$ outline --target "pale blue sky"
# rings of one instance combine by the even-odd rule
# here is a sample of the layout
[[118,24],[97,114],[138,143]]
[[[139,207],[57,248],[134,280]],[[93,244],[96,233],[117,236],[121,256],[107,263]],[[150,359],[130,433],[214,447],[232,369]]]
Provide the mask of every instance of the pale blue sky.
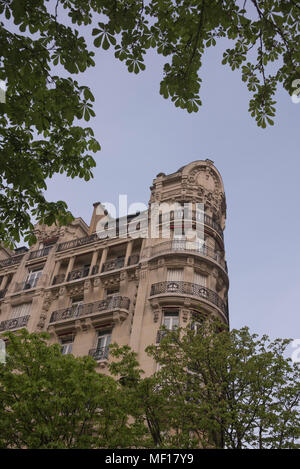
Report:
[[266,130],[258,128],[248,112],[249,93],[238,71],[233,72],[227,67],[221,65],[223,47],[217,46],[206,55],[202,72],[203,82],[201,97],[204,104],[198,113],[191,114],[179,109],[159,95],[159,83],[162,73],[163,58],[149,53],[146,63],[148,69],[137,76],[129,73],[123,64],[114,58],[112,51],[96,51],[96,67],[77,78],[81,83],[90,86],[96,98],[95,106],[96,116],[89,124],[94,128],[96,137],[102,145],[102,150],[96,155],[97,167],[94,172],[94,180],[87,182],[58,176],[49,182],[47,195],[50,200],[65,199],[73,214],[81,217],[89,224],[92,211],[92,203],[97,201],[117,203],[119,194],[127,194],[129,203],[148,202],[152,180],[160,172],[170,173],[196,159],[211,158],[223,177],[227,200],[227,226],[225,232],[226,251],[230,278],[229,307],[231,327],[250,326],[253,331],[268,334],[272,337],[287,337],[300,338],[299,299],[299,230],[299,142],[300,105],[293,104],[288,94],[281,89],[277,96],[277,114],[275,126]]

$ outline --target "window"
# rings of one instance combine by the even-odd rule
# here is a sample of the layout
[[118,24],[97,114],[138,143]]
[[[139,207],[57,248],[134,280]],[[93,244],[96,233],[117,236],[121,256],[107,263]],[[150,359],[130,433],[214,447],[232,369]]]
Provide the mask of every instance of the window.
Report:
[[24,303],[16,306],[12,306],[11,314],[10,315],[10,319],[13,319],[21,317],[30,315],[31,305],[31,303]]
[[41,268],[38,269],[30,271],[27,277],[25,284],[25,289],[28,288],[34,288],[36,285],[39,279],[42,274],[43,269]]
[[206,314],[200,311],[193,311],[191,320],[190,325],[191,330],[194,331],[195,334],[197,334],[202,326],[206,318]]
[[96,353],[96,357],[95,358],[99,360],[102,359],[107,359],[109,354],[109,347],[111,340],[111,331],[107,331],[105,332],[99,332],[98,335]]
[[73,341],[73,337],[71,336],[66,336],[68,337],[63,337],[60,339],[61,347],[61,353],[64,354],[71,354],[72,352]]
[[197,272],[195,272],[194,275],[194,283],[201,286],[206,287],[207,285],[207,276],[201,274]]
[[168,269],[167,272],[167,281],[182,281],[183,279],[183,269]]
[[[173,330],[177,329],[179,325],[179,315],[178,310],[168,310],[166,311],[165,311],[163,316],[162,325],[163,326],[170,331]],[[167,335],[169,333],[165,330],[160,329],[157,333],[156,343],[160,343],[161,339]]]
[[165,313],[164,311],[163,324],[168,330],[173,330],[177,328],[179,324],[179,315],[178,311],[166,311]]
[[84,298],[82,297],[78,297],[76,298],[72,298],[72,306],[71,304],[72,311],[74,315],[74,316],[80,313],[82,309],[83,305]]

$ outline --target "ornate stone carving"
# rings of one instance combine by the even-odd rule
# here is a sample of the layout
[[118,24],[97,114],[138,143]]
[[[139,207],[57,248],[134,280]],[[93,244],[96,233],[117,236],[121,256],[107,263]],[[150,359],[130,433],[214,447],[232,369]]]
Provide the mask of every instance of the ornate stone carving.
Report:
[[181,309],[182,321],[185,323],[187,323],[189,318],[189,310],[183,309],[182,311]]
[[122,281],[127,280],[127,276],[128,278],[127,273],[128,272],[124,271],[120,273],[120,280]]
[[64,286],[62,287],[60,287],[59,292],[59,296],[64,296],[66,292],[66,287]]
[[95,277],[97,278],[94,278],[93,283],[94,287],[98,287],[100,285],[101,281],[99,277]]
[[[84,292],[84,285],[85,284],[81,283],[77,285],[69,288],[69,293],[71,297],[82,295]],[[60,288],[64,288],[66,287],[62,287]]]
[[154,312],[153,317],[154,323],[155,323],[159,322],[160,316],[160,312],[161,311],[157,310],[155,311]]

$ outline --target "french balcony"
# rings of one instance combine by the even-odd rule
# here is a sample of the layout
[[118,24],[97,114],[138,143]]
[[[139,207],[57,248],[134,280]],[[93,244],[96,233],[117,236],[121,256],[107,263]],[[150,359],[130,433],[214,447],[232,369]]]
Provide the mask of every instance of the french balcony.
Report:
[[5,321],[0,322],[0,332],[7,330],[9,330],[21,328],[25,327],[27,324],[30,316],[28,315],[26,316],[22,316],[17,318],[5,320]]
[[29,256],[29,260],[38,258],[46,256],[48,256],[49,253],[53,246],[49,246],[42,249],[36,250],[31,252]]
[[108,347],[103,347],[91,349],[89,351],[89,356],[92,356],[95,360],[99,361],[104,360],[108,360],[109,354],[109,347],[107,346]]
[[24,255],[25,254],[21,254],[21,255],[10,257],[12,258],[5,259],[0,261],[0,268],[5,267],[12,265],[19,264],[21,261]]
[[164,242],[150,248],[150,257],[154,256],[169,253],[180,252],[197,254],[202,256],[213,260],[219,264],[226,272],[228,272],[227,265],[222,253],[211,248],[205,245],[205,244],[197,246],[197,244],[192,242],[188,242],[185,240],[175,239],[173,240]]
[[54,311],[51,316],[49,324],[56,323],[74,320],[85,317],[97,318],[100,314],[103,318],[107,318],[107,316],[113,316],[111,312],[118,310],[122,311],[123,314],[121,315],[120,320],[125,319],[128,314],[130,303],[130,299],[119,295],[115,295],[110,297],[103,300],[91,303],[76,305],[60,310]]
[[218,307],[224,314],[227,318],[228,313],[226,303],[221,299],[217,293],[210,289],[201,285],[189,282],[179,281],[166,281],[153,284],[151,288],[150,296],[164,295],[165,296],[180,295],[187,296],[185,295],[192,296],[199,298],[204,299]]

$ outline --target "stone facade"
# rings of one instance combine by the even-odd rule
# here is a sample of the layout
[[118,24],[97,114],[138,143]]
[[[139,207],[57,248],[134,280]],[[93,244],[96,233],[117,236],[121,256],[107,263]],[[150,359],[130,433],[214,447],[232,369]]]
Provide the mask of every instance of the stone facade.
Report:
[[[158,228],[159,237],[120,237],[117,232],[114,237],[100,239],[96,232],[99,220],[106,214],[96,202],[89,227],[80,217],[67,227],[36,226],[37,244],[28,250],[23,247],[11,252],[4,248],[0,249],[0,332],[26,327],[30,331],[48,331],[51,335],[51,342],[61,343],[63,353],[73,353],[76,357],[88,354],[95,356],[100,370],[106,372],[109,358],[108,346],[110,342],[130,345],[137,353],[142,367],[148,375],[155,371],[155,363],[143,352],[147,345],[159,342],[162,333],[160,329],[162,324],[169,328],[191,324],[194,328],[206,315],[213,315],[228,323],[228,303],[227,298],[229,283],[224,250],[223,231],[225,227],[226,207],[223,183],[219,173],[210,160],[198,160],[187,165],[170,175],[158,174],[151,187],[149,208],[155,203],[204,204],[205,209],[203,221],[205,243],[199,247],[183,238],[178,240],[174,235],[174,219],[168,220],[171,235],[167,239],[160,236],[165,223],[164,217],[159,217]],[[141,215],[129,217],[138,224]],[[192,224],[196,223],[195,215],[191,214]]]

